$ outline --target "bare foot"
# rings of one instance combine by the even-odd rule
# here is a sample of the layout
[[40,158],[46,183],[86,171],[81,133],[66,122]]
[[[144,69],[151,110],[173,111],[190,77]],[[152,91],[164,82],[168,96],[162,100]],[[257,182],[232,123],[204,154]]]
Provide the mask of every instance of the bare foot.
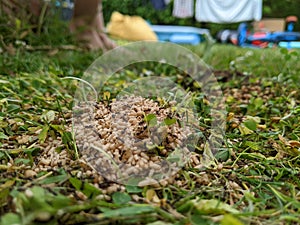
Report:
[[98,35],[99,37],[102,41],[104,45],[106,50],[110,50],[117,47],[117,44],[113,41],[104,33],[98,32]]
[[103,24],[101,20],[101,14],[98,14],[93,21],[83,18],[77,18],[72,20],[70,24],[70,31],[75,34],[77,39],[81,42],[85,42],[86,45],[89,49],[94,50],[103,49],[101,50],[106,51],[114,48],[118,46],[108,37],[104,31],[103,26]]
[[105,32],[104,28],[104,24],[103,19],[102,10],[99,10],[99,11],[95,18],[94,25],[97,30],[99,36],[102,41],[103,42],[106,49],[107,50],[113,49],[113,48],[117,47],[116,43],[109,38]]
[[97,32],[94,30],[87,30],[78,34],[77,35],[78,40],[86,44],[87,47],[91,50],[96,50],[100,49],[105,50],[105,47],[102,41],[99,37]]
[[83,19],[75,19],[77,20],[72,20],[69,27],[71,32],[75,35],[78,41],[85,44],[90,50],[104,49],[105,47],[102,41],[99,37],[97,32],[92,26],[88,27],[86,21]]

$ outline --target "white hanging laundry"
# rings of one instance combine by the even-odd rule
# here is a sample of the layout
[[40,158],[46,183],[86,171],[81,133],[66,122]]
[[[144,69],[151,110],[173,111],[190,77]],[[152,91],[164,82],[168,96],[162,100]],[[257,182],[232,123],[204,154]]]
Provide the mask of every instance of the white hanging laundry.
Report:
[[172,1],[170,0],[164,0],[166,6],[167,5]]
[[173,13],[172,13],[174,17],[180,18],[184,18],[193,17],[194,15],[194,0],[174,0],[173,7]]
[[262,17],[262,0],[196,0],[195,16],[196,20],[200,22],[228,23],[242,22],[243,21],[260,20]]

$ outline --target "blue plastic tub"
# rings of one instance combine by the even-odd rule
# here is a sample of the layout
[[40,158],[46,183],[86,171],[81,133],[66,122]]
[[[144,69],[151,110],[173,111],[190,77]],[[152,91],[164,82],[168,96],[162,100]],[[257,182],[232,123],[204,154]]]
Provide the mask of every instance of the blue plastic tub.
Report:
[[200,43],[201,42],[201,38],[200,35],[196,34],[185,34],[177,33],[179,34],[174,34],[170,36],[169,41],[174,43],[181,44],[187,44],[196,45]]
[[157,36],[160,41],[167,41],[180,44],[190,44],[195,45],[199,44],[202,40],[207,39],[212,39],[212,38],[208,29],[199,28],[186,26],[182,26],[162,25],[150,25],[150,26]]
[[300,48],[300,41],[294,41],[290,42],[279,42],[279,46],[281,47],[290,49],[291,48]]

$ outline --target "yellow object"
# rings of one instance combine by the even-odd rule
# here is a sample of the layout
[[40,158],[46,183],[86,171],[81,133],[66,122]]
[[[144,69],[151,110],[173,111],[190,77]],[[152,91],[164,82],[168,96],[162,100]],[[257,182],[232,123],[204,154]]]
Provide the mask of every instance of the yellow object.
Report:
[[118,12],[113,12],[109,23],[107,26],[107,32],[111,35],[117,38],[123,39],[131,41],[137,41],[148,40],[157,41],[157,37],[155,33],[153,32],[151,28],[143,18],[139,16],[132,16],[124,15]]

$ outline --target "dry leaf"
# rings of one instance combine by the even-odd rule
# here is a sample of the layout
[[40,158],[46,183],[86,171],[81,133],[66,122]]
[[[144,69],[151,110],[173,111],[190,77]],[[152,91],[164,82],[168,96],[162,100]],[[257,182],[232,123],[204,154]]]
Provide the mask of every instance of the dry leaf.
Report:
[[233,119],[235,114],[233,112],[229,112],[226,119],[227,121],[231,121]]
[[288,142],[291,147],[300,147],[300,142],[299,141],[291,140]]
[[157,203],[155,204],[160,203],[160,200],[155,191],[156,190],[150,189],[148,190],[147,190],[146,195],[146,199],[148,202]]
[[288,146],[290,146],[289,142],[281,135],[279,133],[278,137],[280,141],[284,144]]
[[18,143],[21,144],[25,144],[29,142],[31,137],[32,136],[27,135],[23,135],[23,136],[17,138]]

